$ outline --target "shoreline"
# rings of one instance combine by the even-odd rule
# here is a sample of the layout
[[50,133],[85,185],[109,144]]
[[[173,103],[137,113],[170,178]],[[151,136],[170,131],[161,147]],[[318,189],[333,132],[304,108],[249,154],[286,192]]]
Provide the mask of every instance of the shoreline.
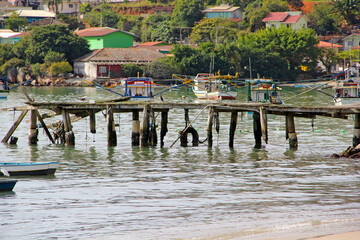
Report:
[[334,234],[321,236],[315,237],[302,239],[305,240],[349,240],[360,239],[360,230],[358,231],[357,231],[342,233]]

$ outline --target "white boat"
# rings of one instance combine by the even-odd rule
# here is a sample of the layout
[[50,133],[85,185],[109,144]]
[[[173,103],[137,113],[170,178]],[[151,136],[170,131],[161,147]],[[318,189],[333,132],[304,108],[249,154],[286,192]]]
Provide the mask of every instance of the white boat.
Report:
[[58,162],[50,162],[28,163],[18,163],[4,162],[0,162],[0,171],[4,176],[25,175],[50,175],[54,174],[58,166]]
[[0,99],[6,99],[10,91],[9,85],[8,83],[8,79],[5,77],[0,77]]
[[280,95],[282,89],[276,86],[275,82],[273,80],[269,79],[256,79],[252,80],[246,80],[246,83],[248,87],[247,101],[250,102],[266,102],[276,104],[283,104],[283,101]]
[[154,98],[154,92],[153,94],[154,89],[156,86],[153,82],[152,78],[146,77],[130,77],[126,79],[124,79],[122,84],[124,88],[125,94],[124,92],[124,97],[129,96],[131,101],[148,101]]
[[230,86],[222,81],[221,76],[214,76],[214,74],[200,73],[195,77],[194,82],[193,91],[196,96],[198,99],[217,100],[235,100],[237,95],[237,91],[232,91],[230,90]]
[[342,80],[338,81],[336,85],[334,86],[335,94],[333,99],[335,106],[339,106],[349,104],[360,103],[360,82],[359,78],[354,75],[356,74],[353,74],[351,69],[349,69],[345,71],[345,80]]

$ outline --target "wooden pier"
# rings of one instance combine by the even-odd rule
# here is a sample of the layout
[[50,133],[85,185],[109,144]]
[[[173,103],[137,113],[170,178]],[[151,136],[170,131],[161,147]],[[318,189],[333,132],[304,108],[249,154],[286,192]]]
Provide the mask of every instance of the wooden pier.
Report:
[[[213,125],[217,131],[219,127],[219,114],[226,112],[230,112],[231,116],[229,120],[229,147],[234,148],[234,138],[239,112],[253,112],[253,124],[255,143],[255,148],[260,148],[263,142],[268,143],[268,114],[284,116],[285,120],[286,138],[289,142],[290,149],[297,149],[298,143],[295,125],[295,117],[309,118],[314,119],[318,116],[347,119],[349,115],[355,115],[353,146],[359,145],[360,139],[360,105],[333,106],[319,107],[298,107],[283,105],[277,105],[266,103],[225,103],[221,102],[213,103],[180,103],[158,102],[142,102],[124,101],[127,99],[119,99],[116,101],[88,103],[84,102],[67,103],[57,102],[26,102],[27,106],[19,109],[22,112],[17,120],[2,140],[2,142],[8,142],[17,127],[28,112],[30,112],[29,144],[36,144],[38,136],[37,120],[39,120],[51,142],[55,144],[55,140],[60,138],[62,143],[68,145],[75,145],[75,135],[76,129],[72,128],[71,121],[77,118],[89,117],[90,123],[90,133],[96,133],[96,127],[95,114],[101,111],[105,111],[107,119],[107,134],[108,146],[117,146],[117,137],[115,129],[114,113],[132,112],[132,127],[131,142],[132,146],[149,147],[157,145],[158,139],[158,135],[156,127],[156,112],[160,113],[160,146],[164,147],[164,138],[168,130],[168,116],[172,109],[184,109],[185,125],[184,129],[179,132],[180,146],[188,146],[187,136],[189,133],[193,136],[192,146],[196,146],[200,143],[197,131],[192,126],[192,122],[189,121],[189,110],[194,109],[202,110],[194,120],[201,114],[208,114],[207,127],[207,145],[211,148],[213,144]],[[58,124],[62,130],[61,133],[54,137],[50,133],[43,119],[56,115],[62,115],[62,121]],[[39,111],[44,109],[53,111],[53,115],[40,115]]]

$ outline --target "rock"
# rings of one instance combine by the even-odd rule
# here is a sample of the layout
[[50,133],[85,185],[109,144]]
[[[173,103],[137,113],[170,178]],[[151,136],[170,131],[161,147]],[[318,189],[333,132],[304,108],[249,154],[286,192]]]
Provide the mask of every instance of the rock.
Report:
[[336,159],[336,158],[340,158],[340,155],[334,153],[334,154],[331,155],[331,158]]

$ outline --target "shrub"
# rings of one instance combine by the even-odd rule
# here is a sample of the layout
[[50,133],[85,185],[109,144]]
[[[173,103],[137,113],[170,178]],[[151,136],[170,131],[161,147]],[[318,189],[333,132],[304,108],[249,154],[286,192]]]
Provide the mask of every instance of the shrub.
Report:
[[71,72],[73,70],[71,66],[68,62],[54,62],[56,63],[52,63],[49,70],[50,74],[55,75],[63,74]]

